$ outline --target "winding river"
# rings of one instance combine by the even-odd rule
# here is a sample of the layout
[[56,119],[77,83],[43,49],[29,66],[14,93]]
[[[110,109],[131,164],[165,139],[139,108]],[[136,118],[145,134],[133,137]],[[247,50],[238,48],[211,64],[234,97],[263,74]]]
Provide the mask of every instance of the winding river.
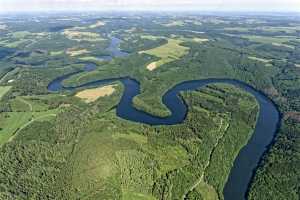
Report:
[[[209,84],[218,83],[227,83],[238,87],[252,94],[256,99],[260,107],[259,115],[257,121],[254,132],[251,138],[245,146],[241,150],[235,160],[223,192],[225,200],[241,200],[245,198],[254,171],[257,167],[263,154],[266,150],[268,146],[272,141],[276,133],[279,122],[279,113],[275,105],[266,96],[247,84],[238,80],[226,79],[210,79],[186,81],[178,84],[166,92],[162,98],[163,103],[165,104],[172,113],[169,117],[163,118],[151,115],[147,113],[136,109],[132,104],[133,98],[140,93],[140,86],[137,81],[129,77],[100,80],[91,82],[74,87],[64,87],[62,84],[63,81],[73,75],[83,71],[77,71],[54,79],[48,86],[48,90],[52,92],[58,92],[64,90],[72,90],[83,87],[90,87],[108,84],[115,81],[121,81],[125,89],[122,97],[117,107],[117,115],[122,118],[131,121],[153,125],[172,125],[182,123],[186,116],[188,109],[186,105],[178,94],[183,91],[199,89]],[[112,38],[111,46],[107,50],[113,52],[109,58],[105,57],[107,61],[113,58],[113,57],[126,56],[126,54],[118,49],[120,40],[116,38]],[[87,66],[85,70],[93,70],[93,68]]]

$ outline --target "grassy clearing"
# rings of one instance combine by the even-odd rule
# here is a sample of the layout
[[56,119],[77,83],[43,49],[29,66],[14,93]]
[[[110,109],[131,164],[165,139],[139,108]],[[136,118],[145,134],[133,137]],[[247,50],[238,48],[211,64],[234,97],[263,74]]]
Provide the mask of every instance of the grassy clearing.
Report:
[[49,110],[49,105],[48,105],[43,101],[40,98],[36,97],[37,98],[30,96],[20,96],[13,99],[9,101],[10,105],[13,112],[22,112],[31,111],[36,112],[45,111]]
[[56,56],[60,55],[64,53],[64,51],[60,50],[62,51],[52,51],[50,52],[50,56]]
[[29,45],[37,42],[37,41],[46,37],[50,34],[46,32],[36,32],[20,31],[16,31],[18,32],[14,32],[7,35],[10,37],[5,37],[0,41],[0,45],[2,45],[9,48],[16,48],[22,45]]
[[125,139],[133,141],[137,143],[138,144],[143,145],[148,143],[148,138],[145,136],[134,133],[127,134],[123,134],[119,133],[120,134],[115,134],[112,136],[114,140],[121,139]]
[[276,46],[280,46],[289,48],[294,49],[295,47],[290,45],[279,43],[272,43],[272,45]]
[[32,111],[32,107],[31,104],[28,103],[21,98],[19,97],[16,98],[10,101],[10,106],[13,112],[21,112]]
[[132,192],[128,191],[123,191],[123,193],[122,200],[133,200],[131,199],[138,200],[157,200],[156,198],[152,196],[139,193]]
[[13,139],[12,135],[16,135],[19,131],[36,121],[43,121],[48,120],[54,117],[59,112],[59,108],[55,109],[49,109],[49,106],[42,102],[37,97],[25,96],[20,96],[9,101],[10,106],[13,112],[6,112],[0,113],[0,145],[4,144],[4,143]]
[[70,48],[68,49],[67,49],[66,53],[72,57],[78,56],[81,55],[90,53],[91,52],[86,49],[78,48]]
[[242,37],[250,40],[250,41],[262,43],[268,43],[272,44],[273,43],[282,43],[287,42],[291,40],[290,38],[273,37],[264,36],[250,35],[243,35]]
[[9,48],[17,48],[17,47],[26,43],[28,43],[32,41],[28,39],[20,39],[12,42],[8,41],[1,41],[0,44],[1,44]]
[[83,41],[93,42],[97,42],[105,40],[100,35],[100,34],[92,32],[76,31],[77,30],[66,29],[62,34],[66,36],[68,39],[78,41],[78,42]]
[[199,43],[201,43],[209,41],[209,39],[203,38],[193,38],[192,41]]
[[197,189],[203,198],[205,200],[218,200],[219,198],[217,193],[213,187],[205,182],[203,179],[198,186]]
[[[113,194],[120,191],[109,191],[115,187],[111,184],[106,184],[108,180],[112,180],[113,178],[118,172],[115,153],[119,149],[119,145],[115,143],[110,134],[97,131],[99,132],[90,132],[88,137],[84,137],[77,146],[73,154],[72,159],[74,163],[72,167],[72,184],[80,190],[80,194],[96,192],[101,193],[106,193],[103,191],[107,191],[114,192],[109,195],[115,195]],[[100,199],[106,199],[104,198],[97,198]],[[113,198],[106,198],[109,199],[115,199]]]
[[267,63],[271,62],[272,60],[261,58],[256,57],[252,56],[248,56],[249,59],[262,62]]
[[278,36],[270,37],[266,36],[248,35],[243,35],[242,37],[249,40],[253,42],[263,43],[266,44],[271,44],[275,46],[284,46],[288,48],[292,48],[294,49],[295,47],[291,45],[285,44],[286,43],[291,41],[295,41],[299,42],[300,40],[300,39],[294,36]]
[[80,57],[79,59],[84,61],[97,62],[101,61],[102,60],[98,58],[93,56],[83,56],[85,57]]
[[281,26],[276,27],[268,26],[262,26],[260,27],[253,28],[251,27],[225,27],[224,30],[229,31],[245,32],[254,31],[260,31],[272,33],[283,32],[290,34],[297,33],[295,32],[300,30],[300,27],[298,26],[285,26],[287,27]]
[[261,30],[267,32],[273,32],[271,33],[278,32],[293,33],[297,33],[295,32],[300,30],[300,26],[277,26],[279,27],[271,26],[262,26],[264,27],[260,27],[256,29]]
[[149,154],[154,156],[157,163],[161,166],[160,169],[161,173],[163,174],[176,169],[184,166],[188,163],[189,163],[188,153],[187,152],[183,147],[179,146],[175,146],[167,145],[162,146],[156,145],[158,146],[151,144],[153,145],[143,145],[142,147],[143,151],[148,153]]
[[164,38],[166,37],[161,36],[147,35],[141,35],[139,36],[143,39],[155,40]]
[[91,29],[95,28],[100,27],[105,25],[106,23],[102,21],[97,21],[96,23],[89,26],[89,28],[93,28]]
[[13,37],[17,39],[21,39],[26,37],[32,34],[33,33],[31,33],[27,31],[17,31],[19,32],[15,32],[12,34],[12,38]]
[[0,145],[1,145],[13,139],[13,137],[11,137],[21,130],[35,121],[40,121],[47,120],[52,117],[56,115],[56,114],[60,110],[56,109],[52,109],[54,110],[50,110],[42,112],[14,112],[4,113],[0,114],[0,119],[1,123],[0,128]]
[[8,142],[12,141],[17,135],[18,137],[19,132],[21,131],[28,126],[35,122],[42,122],[47,121],[55,117],[56,117],[57,110],[51,110],[51,111],[43,113],[33,113],[33,114],[28,122],[25,123],[18,127],[17,128],[13,133],[14,134],[10,136],[12,137],[9,137]]
[[[184,56],[188,54],[189,49],[190,48],[179,45],[184,41],[177,39],[168,39],[168,43],[153,49],[148,50],[144,51],[140,51],[139,53],[143,53],[155,56],[159,58],[160,58],[160,60],[156,62],[156,66],[154,69],[161,66],[161,65],[172,62],[172,61],[177,60]],[[149,66],[150,70],[153,66],[150,68]]]
[[166,24],[162,24],[163,26],[168,27],[180,26],[184,26],[185,24],[185,22],[181,20],[174,20],[176,21],[172,21]]
[[96,101],[98,98],[106,96],[109,96],[115,92],[115,86],[117,85],[106,85],[108,86],[97,87],[99,88],[88,89],[78,92],[75,96],[80,98],[84,100],[86,103],[90,103]]
[[15,112],[9,112],[11,113],[1,114],[0,117],[1,124],[0,127],[0,145],[1,145],[8,141],[9,139],[13,134],[16,131],[22,126],[31,120],[32,115],[28,112],[23,113]]
[[4,95],[10,90],[12,86],[0,86],[0,101]]

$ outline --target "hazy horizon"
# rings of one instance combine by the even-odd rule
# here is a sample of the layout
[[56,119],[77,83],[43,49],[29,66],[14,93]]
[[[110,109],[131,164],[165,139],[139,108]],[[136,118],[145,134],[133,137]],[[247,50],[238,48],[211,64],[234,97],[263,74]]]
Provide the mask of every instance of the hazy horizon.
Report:
[[218,12],[216,11],[225,12],[300,12],[300,0],[267,0],[263,1],[257,0],[246,0],[242,1],[236,0],[209,0],[211,1],[203,0],[166,0],[162,1],[156,0],[113,0],[109,1],[101,0],[0,0],[0,12],[17,12],[40,11],[199,11]]

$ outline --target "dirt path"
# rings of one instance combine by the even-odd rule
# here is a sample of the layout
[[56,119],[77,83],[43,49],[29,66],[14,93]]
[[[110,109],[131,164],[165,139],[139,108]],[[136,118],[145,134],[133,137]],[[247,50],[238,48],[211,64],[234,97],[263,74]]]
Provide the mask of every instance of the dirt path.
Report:
[[[210,153],[209,158],[207,162],[204,167],[203,172],[199,179],[189,188],[187,190],[184,194],[181,199],[184,200],[186,199],[188,193],[192,191],[202,182],[204,178],[205,172],[209,166],[210,164],[210,162],[212,158],[212,156],[216,148],[219,144],[220,141],[224,136],[229,125],[227,125],[227,126],[224,130],[223,134],[222,134],[218,137],[216,142],[213,147],[212,151]],[[224,121],[222,117],[221,120],[220,125],[218,131],[220,131],[223,125],[223,121]]]

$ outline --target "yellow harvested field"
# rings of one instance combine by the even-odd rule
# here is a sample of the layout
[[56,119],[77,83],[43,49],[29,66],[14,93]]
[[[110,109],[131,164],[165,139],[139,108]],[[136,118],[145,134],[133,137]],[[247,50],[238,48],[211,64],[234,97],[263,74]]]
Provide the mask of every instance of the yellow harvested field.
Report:
[[96,23],[89,26],[89,28],[96,28],[102,26],[106,25],[105,24],[105,22],[99,21],[96,22]]
[[79,31],[74,30],[70,29],[68,29],[63,32],[63,33],[68,39],[78,41],[78,42],[83,41],[93,42],[102,41],[105,39],[101,38],[100,34],[91,32]]
[[157,68],[157,62],[154,62],[150,63],[148,66],[147,64],[147,69],[150,71],[152,71]]
[[66,53],[71,56],[74,57],[74,56],[78,56],[84,54],[90,53],[91,52],[86,49],[72,48],[68,48],[70,49],[67,49]]
[[[183,40],[177,39],[168,39],[168,43],[155,48],[138,52],[141,54],[143,53],[155,56],[161,59],[154,64],[156,65],[155,68],[156,68],[164,64],[169,63],[173,61],[177,60],[184,56],[188,54],[189,50],[189,48],[184,46],[179,45],[183,42]],[[151,67],[152,69],[154,65],[152,63]]]
[[99,88],[88,89],[78,92],[75,96],[80,98],[84,100],[86,103],[90,103],[96,101],[98,98],[106,96],[109,96],[115,92],[115,86],[117,85],[106,85],[108,86],[97,87]]

